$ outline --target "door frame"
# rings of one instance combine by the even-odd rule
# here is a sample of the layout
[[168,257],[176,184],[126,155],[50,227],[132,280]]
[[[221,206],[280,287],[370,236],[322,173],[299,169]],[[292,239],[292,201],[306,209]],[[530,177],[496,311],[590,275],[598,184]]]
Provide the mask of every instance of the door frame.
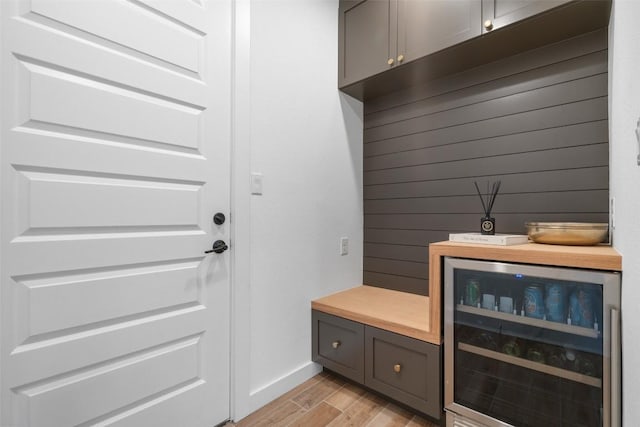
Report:
[[232,251],[230,251],[231,291],[231,304],[230,335],[231,339],[230,394],[230,420],[236,420],[243,418],[253,410],[251,403],[251,308],[250,304],[251,292],[251,197],[249,183],[251,171],[251,48],[250,44],[251,28],[250,10],[252,0],[234,0],[232,6],[232,47],[231,58],[232,64],[231,80],[231,190],[231,232]]

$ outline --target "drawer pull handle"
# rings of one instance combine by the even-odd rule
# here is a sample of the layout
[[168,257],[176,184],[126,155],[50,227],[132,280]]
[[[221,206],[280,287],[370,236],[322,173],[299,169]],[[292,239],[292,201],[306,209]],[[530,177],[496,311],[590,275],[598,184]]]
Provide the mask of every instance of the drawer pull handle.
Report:
[[332,346],[335,350],[336,349],[341,345],[341,342],[339,341],[336,341],[332,342]]
[[399,364],[395,364],[393,367],[394,372],[399,373],[400,373],[401,369],[401,365]]

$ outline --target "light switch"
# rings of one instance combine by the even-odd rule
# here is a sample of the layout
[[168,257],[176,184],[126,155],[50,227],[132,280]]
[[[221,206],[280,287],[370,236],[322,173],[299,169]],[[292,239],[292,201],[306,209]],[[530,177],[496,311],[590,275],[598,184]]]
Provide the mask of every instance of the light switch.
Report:
[[251,194],[256,195],[262,195],[263,189],[263,175],[260,173],[252,173],[251,176]]
[[341,237],[340,240],[340,255],[345,256],[343,255],[348,255],[348,245],[349,241],[348,237]]

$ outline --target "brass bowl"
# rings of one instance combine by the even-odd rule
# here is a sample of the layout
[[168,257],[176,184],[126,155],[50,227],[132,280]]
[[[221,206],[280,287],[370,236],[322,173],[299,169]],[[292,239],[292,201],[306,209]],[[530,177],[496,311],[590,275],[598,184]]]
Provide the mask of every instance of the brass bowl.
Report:
[[564,245],[595,245],[604,242],[608,235],[608,223],[602,223],[553,222],[552,222],[525,222],[527,228],[529,238],[534,242],[538,243]]

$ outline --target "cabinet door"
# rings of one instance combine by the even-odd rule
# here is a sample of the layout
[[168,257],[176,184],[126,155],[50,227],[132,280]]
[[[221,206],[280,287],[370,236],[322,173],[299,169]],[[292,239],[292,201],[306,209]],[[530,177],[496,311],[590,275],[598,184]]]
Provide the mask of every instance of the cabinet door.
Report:
[[571,0],[482,0],[482,7],[483,33],[497,29],[527,18],[553,8],[569,2]]
[[442,410],[441,401],[441,354],[440,347],[432,344],[365,325],[365,385],[404,404],[414,408],[436,419],[440,419]]
[[365,0],[360,2],[342,0],[340,4],[339,25],[339,86],[342,87],[386,70],[395,65],[395,60],[389,65],[389,60],[395,56],[397,32],[397,0]]
[[312,310],[312,360],[344,376],[360,383],[364,381],[364,325],[356,322],[314,310]]
[[398,4],[398,47],[396,61],[401,62],[407,62],[427,55],[468,40],[481,34],[481,3],[477,0],[400,0]]

